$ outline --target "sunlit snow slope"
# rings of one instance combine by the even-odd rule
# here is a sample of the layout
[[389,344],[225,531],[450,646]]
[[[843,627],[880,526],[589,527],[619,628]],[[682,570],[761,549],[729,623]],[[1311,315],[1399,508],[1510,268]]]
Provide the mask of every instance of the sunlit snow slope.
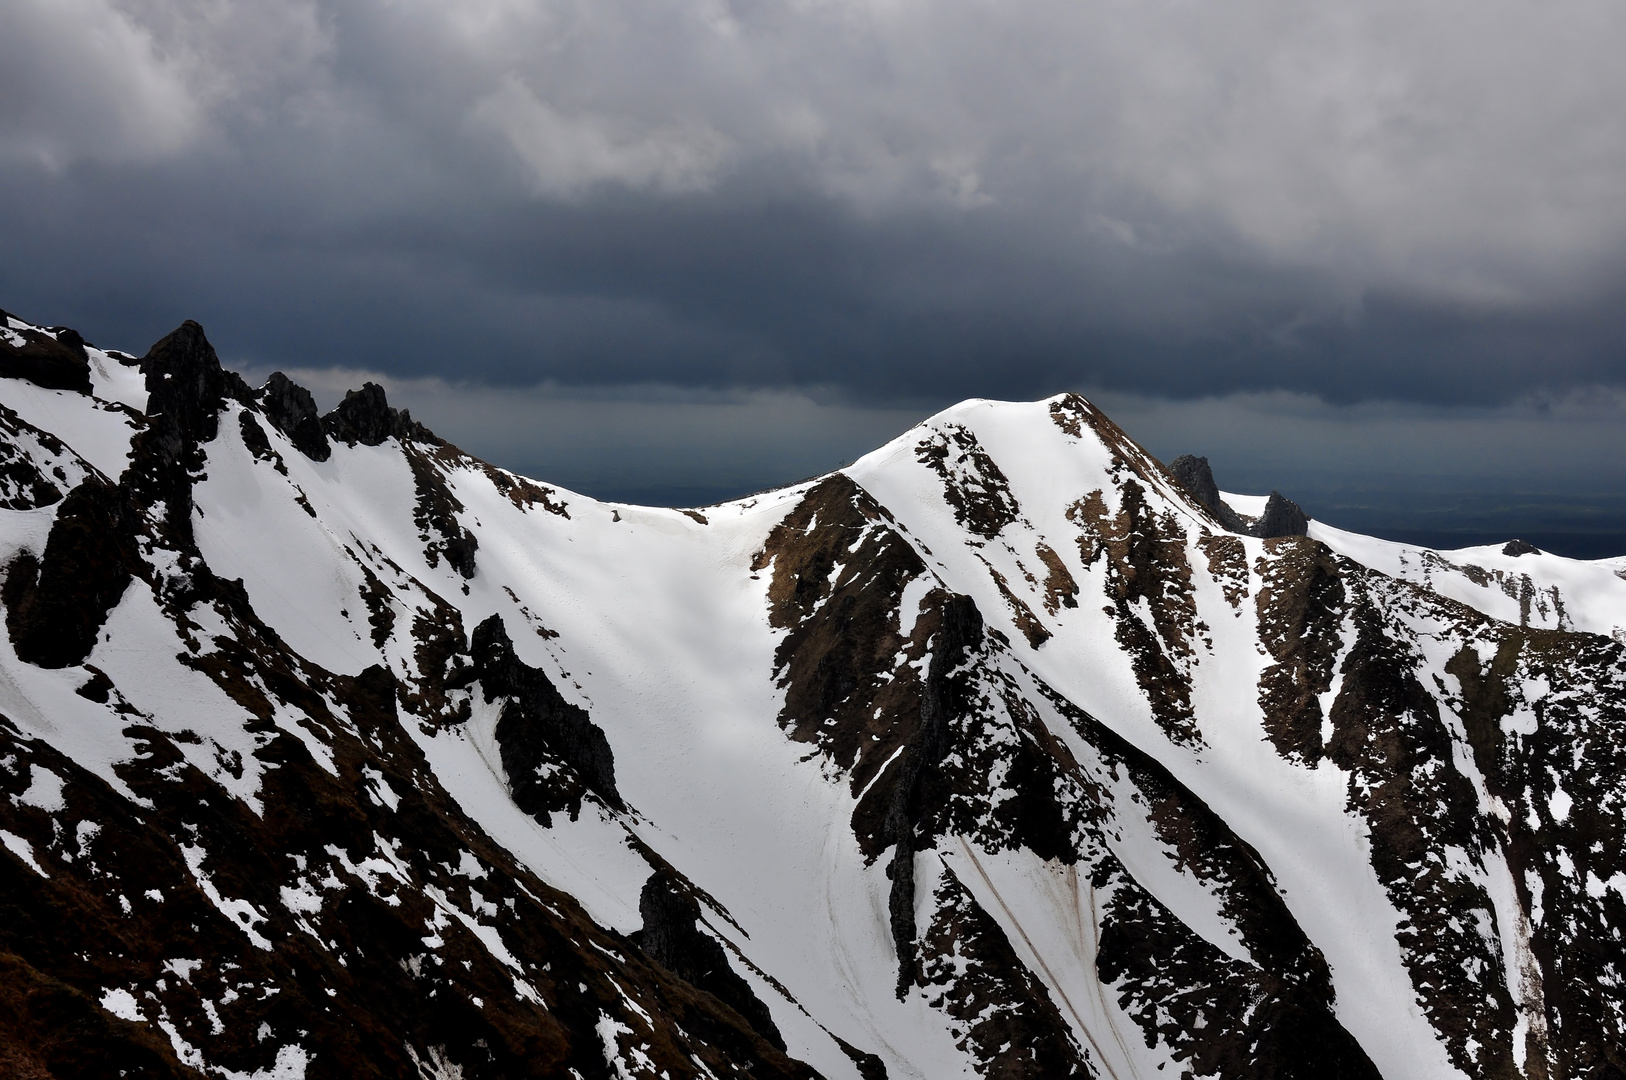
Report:
[[1231,534],[1160,465],[1082,398],[957,405],[838,473],[788,490],[691,512],[603,503],[502,472],[447,445],[367,386],[325,417],[285,378],[248,388],[189,322],[138,360],[8,316],[0,340],[0,552],[7,631],[0,647],[0,1072],[42,1076],[805,1077],[1624,1077],[1626,582],[1619,566],[1495,549],[1431,552],[1310,525],[1308,537]]

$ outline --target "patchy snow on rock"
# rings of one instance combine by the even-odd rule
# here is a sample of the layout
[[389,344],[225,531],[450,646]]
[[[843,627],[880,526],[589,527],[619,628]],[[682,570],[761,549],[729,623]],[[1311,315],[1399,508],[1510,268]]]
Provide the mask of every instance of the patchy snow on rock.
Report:
[[[530,1075],[875,1077],[1305,1075],[1405,1078],[1580,1075],[1626,1035],[1622,852],[1594,840],[1625,829],[1626,564],[1479,548],[1441,553],[1310,524],[1308,537],[1230,534],[1154,459],[1083,397],[955,405],[830,477],[697,511],[608,504],[495,469],[445,444],[368,389],[323,418],[292,383],[242,386],[189,323],[136,363],[87,349],[90,394],[0,378],[0,448],[15,465],[0,514],[8,630],[0,654],[0,841],[21,866],[1,878],[18,920],[1,946],[118,1018],[153,1023],[177,1057],[207,1075],[269,1079],[368,1065],[419,1077]],[[42,913],[61,909],[74,925],[120,927],[121,953],[66,937]],[[1239,514],[1263,514],[1265,499],[1222,495]]]

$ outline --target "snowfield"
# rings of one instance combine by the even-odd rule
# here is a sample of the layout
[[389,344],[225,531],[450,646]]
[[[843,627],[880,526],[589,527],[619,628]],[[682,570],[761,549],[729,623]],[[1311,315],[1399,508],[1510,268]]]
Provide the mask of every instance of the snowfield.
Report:
[[[958,404],[828,478],[723,505],[684,511],[606,503],[488,467],[360,395],[320,421],[223,375],[200,332],[178,331],[140,361],[87,346],[73,371],[74,338],[8,317],[7,330],[89,391],[0,377],[7,461],[0,539],[9,635],[0,644],[0,818],[8,909],[23,912],[6,945],[30,978],[72,987],[90,1047],[126,1047],[153,1076],[409,1075],[966,1077],[983,1076],[1605,1076],[1621,1070],[1626,784],[1620,772],[1626,561],[1417,549],[1310,523],[1307,537],[1231,535],[1160,465],[1082,398]],[[8,1034],[19,1060],[70,1075],[77,1066],[46,1020],[21,1013]],[[79,943],[55,909],[108,928],[117,948]],[[1262,497],[1222,495],[1242,515],[1262,514]]]

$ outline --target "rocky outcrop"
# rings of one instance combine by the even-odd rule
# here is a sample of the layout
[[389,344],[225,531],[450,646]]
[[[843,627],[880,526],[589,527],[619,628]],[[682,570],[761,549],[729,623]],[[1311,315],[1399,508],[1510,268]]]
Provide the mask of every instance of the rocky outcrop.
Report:
[[1247,533],[1247,525],[1238,514],[1221,499],[1208,459],[1187,454],[1174,459],[1168,467],[1169,471],[1198,503],[1208,510],[1224,529],[1232,532]]
[[56,669],[81,662],[90,652],[111,608],[119,601],[140,565],[135,538],[135,522],[121,490],[99,479],[90,479],[73,490],[62,502],[40,559],[26,551],[16,557],[8,568],[3,591],[8,632],[20,660]]
[[583,799],[589,792],[608,806],[619,810],[624,806],[615,785],[614,758],[606,736],[581,707],[566,701],[545,674],[518,658],[500,615],[493,615],[477,625],[470,643],[474,670],[486,702],[504,700],[495,733],[513,799],[520,808],[549,825],[552,812],[567,811],[573,820],[579,813]]
[[278,371],[273,373],[259,392],[258,401],[267,420],[276,428],[285,434],[304,455],[315,461],[325,461],[331,456],[331,448],[314,400],[309,391]]
[[[90,394],[92,387],[89,364],[84,341],[77,332],[66,328],[55,328],[49,333],[30,327],[10,331],[24,338],[22,345],[14,344],[0,335],[0,377],[24,379],[44,388]],[[5,316],[0,312],[0,326],[4,325]]]
[[1176,458],[1168,467],[1169,473],[1174,476],[1197,503],[1206,509],[1226,531],[1268,539],[1283,536],[1307,536],[1308,517],[1297,504],[1272,490],[1261,516],[1252,518],[1239,514],[1222,499],[1207,458],[1187,454]]
[[1527,541],[1515,538],[1507,542],[1502,549],[1502,555],[1514,557],[1530,554],[1540,554],[1541,550]]
[[321,423],[329,436],[348,445],[378,446],[392,436],[405,441],[414,441],[438,445],[442,442],[423,425],[413,420],[408,410],[396,410],[388,404],[385,390],[378,383],[364,382],[362,389],[349,391],[337,407],[321,418]]
[[152,346],[139,363],[149,396],[147,410],[149,417],[164,417],[179,439],[192,444],[211,442],[218,434],[218,415],[228,399],[251,404],[254,397],[240,375],[222,368],[214,348],[208,341],[200,324],[188,319],[178,328]]
[[388,406],[384,389],[376,383],[366,381],[360,390],[350,390],[336,408],[322,418],[323,425],[333,438],[351,445],[359,444],[373,446],[381,444],[394,433],[395,411]]
[[1266,539],[1288,536],[1305,536],[1308,532],[1308,517],[1297,504],[1272,490],[1263,512],[1248,532],[1253,535]]
[[716,938],[700,930],[701,908],[690,890],[666,872],[654,872],[642,888],[639,905],[643,928],[631,936],[647,955],[678,977],[718,999],[739,1014],[761,1036],[782,1051],[786,1045],[765,1004],[753,992],[748,983],[730,967],[723,947]]
[[407,439],[403,449],[414,480],[415,497],[414,522],[424,543],[425,554],[430,566],[437,566],[442,558],[465,579],[473,578],[477,571],[476,554],[479,546],[478,539],[472,531],[460,523],[456,515],[466,509],[449,486],[446,470],[461,464],[461,455],[453,448],[437,447],[425,448]]

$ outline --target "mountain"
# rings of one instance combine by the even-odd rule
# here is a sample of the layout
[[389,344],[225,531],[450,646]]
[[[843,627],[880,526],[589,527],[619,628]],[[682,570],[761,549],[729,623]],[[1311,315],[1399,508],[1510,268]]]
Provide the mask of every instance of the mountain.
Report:
[[279,375],[257,389],[222,367],[199,326],[188,322],[137,359],[7,315],[0,344],[0,1022],[0,1072],[19,1077],[913,1077],[1626,1078],[1626,561],[1573,562],[1522,545],[1437,553],[1342,532],[1247,495],[1194,493],[1082,397],[955,406],[839,472],[784,490],[691,511],[603,503],[495,468],[442,441],[368,385],[322,416],[308,392]]

